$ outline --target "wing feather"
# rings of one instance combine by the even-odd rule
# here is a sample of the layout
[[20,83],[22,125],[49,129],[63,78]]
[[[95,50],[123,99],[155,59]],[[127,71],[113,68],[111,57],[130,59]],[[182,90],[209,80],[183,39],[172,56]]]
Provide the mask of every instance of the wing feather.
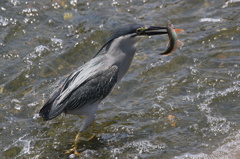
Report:
[[117,82],[118,68],[117,66],[113,66],[108,70],[97,74],[90,79],[87,80],[81,85],[69,96],[67,104],[68,105],[66,109],[67,110],[71,110],[78,109],[85,105],[86,104],[91,104],[106,97],[110,92],[116,83]]
[[[89,69],[83,69],[81,68],[77,71],[72,74],[67,78],[62,86],[61,90],[54,94],[54,101],[53,98],[48,106],[45,106],[45,111],[43,110],[44,106],[40,111],[40,115],[46,120],[49,120],[56,117],[64,111],[78,109],[86,104],[90,104],[102,99],[106,97],[110,92],[116,83],[117,81],[118,67],[114,65],[107,69],[104,67],[94,65],[97,67],[86,67]],[[103,68],[106,70],[98,71],[99,68]],[[102,65],[99,62],[98,65]]]

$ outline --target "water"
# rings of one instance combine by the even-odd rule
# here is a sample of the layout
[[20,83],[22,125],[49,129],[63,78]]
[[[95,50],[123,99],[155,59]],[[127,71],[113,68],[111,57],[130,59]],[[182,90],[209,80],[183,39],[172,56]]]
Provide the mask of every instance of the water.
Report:
[[[74,158],[74,155],[65,155],[64,150],[70,149],[74,137],[78,132],[82,119],[75,116],[61,116],[46,123],[36,115],[41,106],[51,92],[57,81],[91,58],[108,38],[112,30],[118,26],[134,22],[147,24],[164,26],[168,19],[177,27],[186,31],[179,37],[185,44],[183,48],[168,56],[158,55],[165,47],[167,37],[161,36],[142,40],[130,70],[122,81],[101,104],[96,120],[83,135],[79,145],[79,149],[82,158],[150,158],[183,159],[205,159],[209,158],[236,159],[240,158],[240,115],[240,70],[240,53],[239,49],[240,33],[240,20],[239,16],[240,0],[207,0],[201,1],[191,0],[152,1],[148,0],[140,1],[113,1],[45,0],[39,1],[17,0],[2,0],[0,4],[0,115],[0,158]],[[97,136],[90,141],[85,141],[93,134]]]

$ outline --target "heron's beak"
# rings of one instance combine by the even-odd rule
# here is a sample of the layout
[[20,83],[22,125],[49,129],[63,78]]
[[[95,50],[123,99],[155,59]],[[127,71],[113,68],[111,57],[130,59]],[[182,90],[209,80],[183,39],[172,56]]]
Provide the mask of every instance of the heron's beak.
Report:
[[[150,26],[150,27],[143,28],[139,28],[137,31],[137,35],[140,36],[144,35],[148,36],[157,35],[164,34],[168,34],[167,29],[167,27]],[[161,30],[165,30],[166,31],[161,31]]]

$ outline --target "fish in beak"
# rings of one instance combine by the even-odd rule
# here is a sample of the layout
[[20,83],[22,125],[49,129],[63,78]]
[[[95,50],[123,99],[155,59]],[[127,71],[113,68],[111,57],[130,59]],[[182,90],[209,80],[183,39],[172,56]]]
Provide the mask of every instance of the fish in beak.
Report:
[[164,55],[168,55],[175,51],[176,51],[177,47],[182,47],[184,45],[183,42],[179,41],[178,38],[178,34],[182,33],[183,32],[185,31],[181,29],[175,29],[169,20],[167,23],[167,30],[169,38],[169,41],[167,45],[167,49],[163,52],[159,54]]

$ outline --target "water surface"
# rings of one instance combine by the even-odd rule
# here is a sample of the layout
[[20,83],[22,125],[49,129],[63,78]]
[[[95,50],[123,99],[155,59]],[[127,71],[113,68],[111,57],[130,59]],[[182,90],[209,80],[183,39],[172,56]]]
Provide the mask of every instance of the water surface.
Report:
[[[131,68],[124,78],[101,104],[95,121],[83,135],[79,145],[79,149],[82,158],[158,158],[175,159],[240,158],[240,98],[240,53],[239,49],[240,37],[240,20],[239,16],[240,6],[240,0],[206,0],[202,1],[192,0],[169,0],[157,1],[145,0],[115,1],[45,0],[39,1],[17,0],[2,0],[0,4],[0,121],[0,158],[73,158],[73,155],[65,155],[63,151],[70,148],[74,137],[78,132],[82,119],[76,116],[64,115],[47,122],[38,117],[37,113],[50,94],[58,80],[72,71],[94,56],[97,51],[107,40],[114,29],[120,26],[132,23],[139,23],[164,26],[169,19],[176,27],[186,31],[179,36],[185,45],[181,49],[168,56],[162,56],[158,54],[164,50],[167,40],[167,36],[162,36],[146,39],[140,43]],[[97,135],[92,141],[85,141],[93,134]]]

